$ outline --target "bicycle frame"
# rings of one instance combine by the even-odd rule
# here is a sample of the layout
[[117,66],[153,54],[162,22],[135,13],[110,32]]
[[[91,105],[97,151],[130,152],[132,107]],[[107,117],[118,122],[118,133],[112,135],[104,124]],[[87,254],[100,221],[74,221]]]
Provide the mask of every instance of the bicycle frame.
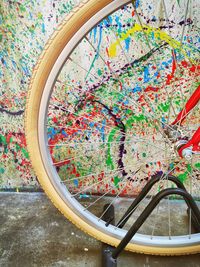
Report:
[[[177,117],[171,125],[177,125],[178,123],[180,126],[187,117],[190,112],[198,103],[200,99],[200,85],[199,85],[190,97],[187,102],[184,108],[177,116]],[[192,153],[196,153],[200,152],[200,144],[199,146],[200,140],[200,126],[193,135],[191,139],[190,140],[180,147],[179,146],[178,152],[181,157],[183,157],[183,155],[189,153],[188,155]]]

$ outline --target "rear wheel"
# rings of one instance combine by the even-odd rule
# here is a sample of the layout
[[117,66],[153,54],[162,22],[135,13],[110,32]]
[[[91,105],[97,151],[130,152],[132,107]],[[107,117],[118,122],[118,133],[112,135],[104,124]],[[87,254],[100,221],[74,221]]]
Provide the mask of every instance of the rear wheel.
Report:
[[[199,175],[200,161],[197,155],[188,161],[179,157],[174,144],[175,140],[190,138],[197,128],[199,111],[198,106],[190,113],[184,125],[177,124],[174,132],[176,137],[170,138],[165,134],[187,100],[198,84],[199,33],[198,22],[199,1],[181,1],[171,0],[149,1],[98,1],[90,0],[73,11],[52,37],[45,49],[34,72],[29,93],[26,114],[26,130],[27,142],[33,166],[42,186],[52,201],[63,214],[80,228],[100,240],[116,246],[126,233],[128,229],[154,195],[163,188],[173,186],[168,179],[169,174],[181,179],[198,204],[199,196]],[[171,197],[162,201],[143,227],[127,246],[128,250],[146,253],[168,255],[194,253],[200,252],[200,234],[192,232],[191,216],[186,224],[186,206],[183,200]],[[115,206],[117,222],[122,216],[134,197],[138,195],[144,186],[155,174],[160,176],[160,181],[142,202],[123,230],[111,225],[107,226],[103,219],[103,206],[107,203]],[[163,222],[167,225],[163,231]]]

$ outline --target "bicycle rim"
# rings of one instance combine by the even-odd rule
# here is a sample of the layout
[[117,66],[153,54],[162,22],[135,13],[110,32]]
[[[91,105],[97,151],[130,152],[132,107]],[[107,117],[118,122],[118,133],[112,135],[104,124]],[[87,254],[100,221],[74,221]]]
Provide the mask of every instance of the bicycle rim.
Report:
[[[179,18],[173,23],[170,19],[169,7],[172,2],[184,10],[183,14],[186,18],[192,9],[191,1],[185,1],[187,5],[180,6],[174,1],[158,1],[153,10],[160,9],[165,16],[158,21],[153,17],[150,26],[146,23],[153,11],[145,10],[150,4],[135,1],[134,8],[129,1],[104,1],[100,3],[90,1],[70,15],[70,21],[64,24],[52,38],[43,54],[32,79],[26,118],[26,135],[32,162],[42,185],[49,196],[62,213],[85,231],[103,241],[115,245],[124,237],[126,231],[110,225],[106,228],[101,211],[97,216],[92,210],[97,203],[103,209],[104,200],[114,204],[124,202],[130,203],[129,198],[135,196],[152,176],[159,173],[161,177],[161,182],[143,203],[145,205],[158,190],[168,184],[167,175],[172,174],[184,180],[187,175],[190,179],[186,181],[188,190],[198,199],[198,190],[199,160],[197,156],[189,162],[179,158],[171,142],[163,138],[163,128],[172,121],[198,83],[197,74],[197,59],[199,51],[194,40],[188,45],[184,43],[185,32],[192,29],[196,31],[195,27],[180,22]],[[192,234],[190,230],[183,234],[174,234],[171,225],[165,237],[151,232],[158,228],[157,212],[149,223],[154,227],[149,232],[135,235],[126,249],[134,251],[156,254],[178,254],[199,252],[200,234]],[[197,108],[190,114],[189,121],[181,129],[181,134],[187,135],[193,133],[198,123]],[[169,207],[165,210],[162,206],[169,206],[169,198],[158,207],[164,213],[171,212]],[[101,33],[95,42],[94,35],[98,28]],[[105,45],[100,42],[110,36]],[[180,209],[183,203],[176,199]],[[171,27],[172,23],[177,26],[176,31]],[[161,55],[163,49],[165,60]],[[193,68],[192,75],[188,72]],[[75,29],[71,25],[78,25]],[[92,66],[89,71],[88,66]]]

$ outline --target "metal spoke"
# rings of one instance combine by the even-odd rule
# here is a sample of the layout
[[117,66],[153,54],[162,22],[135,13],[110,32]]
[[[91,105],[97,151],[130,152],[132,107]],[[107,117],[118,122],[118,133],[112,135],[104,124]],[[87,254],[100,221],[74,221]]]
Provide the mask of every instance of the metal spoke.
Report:
[[[88,190],[89,188],[90,190],[93,186],[97,186],[96,185],[106,181],[110,179],[110,177],[114,176],[113,175],[109,175],[111,176],[108,176],[105,178],[95,183],[94,183],[91,185],[83,189],[75,194],[71,195],[71,197],[74,197]],[[115,173],[117,173],[121,172],[119,171],[117,172]]]
[[[122,92],[117,92],[124,97],[126,97],[127,100],[128,99],[129,99],[130,102],[134,102],[133,104],[142,109],[144,113],[144,109],[141,105],[140,107],[137,102],[136,102],[132,99],[129,97],[127,98],[128,97],[126,95],[121,93]],[[171,127],[163,122],[160,121],[160,119],[153,118],[153,117],[148,114],[150,113],[146,113],[146,112],[145,110],[145,115],[151,118],[152,121],[156,120],[156,121],[161,123],[165,125],[166,127],[171,128]],[[91,43],[88,39],[87,37],[86,41],[87,39],[90,45],[91,45],[93,49],[95,49],[96,53],[98,53],[98,54],[105,64],[105,59],[100,55],[99,51],[97,51]],[[125,53],[125,51],[124,53],[125,55],[128,63],[131,67],[132,70],[132,66],[128,58]],[[122,84],[123,88],[125,88],[125,87],[119,76],[118,75],[118,79],[121,84]],[[109,69],[112,75],[114,73],[112,69],[110,67]],[[124,51],[122,47],[120,43],[119,44],[120,46],[123,51]],[[151,48],[150,46],[150,50],[152,50]],[[147,103],[149,103],[148,100]],[[162,134],[162,131],[161,132]]]
[[[81,117],[78,113],[74,112],[71,111],[65,108],[64,109],[65,111],[75,116],[78,116],[78,118],[82,118],[93,122],[103,126],[104,127],[108,128],[108,129],[112,130],[114,128],[112,128],[97,121],[93,121],[95,120],[89,118],[89,117],[82,116],[81,114]],[[62,107],[59,107],[59,106],[55,104],[50,104],[58,108],[60,108]],[[119,132],[121,131],[119,130],[118,130]],[[63,109],[63,106],[62,108]]]
[[[129,59],[127,54],[122,46],[120,42],[118,42],[119,45],[128,64],[132,70],[134,74],[134,69]],[[145,94],[145,92],[143,88],[142,87],[142,91],[144,95],[145,102],[150,106],[152,111],[153,111],[152,107],[151,100],[147,94]],[[112,28],[111,26],[111,29],[114,35],[116,40],[118,40],[118,37],[116,33]],[[167,93],[168,96],[168,91],[166,90],[164,85],[163,86],[164,88],[166,93]],[[150,45],[149,43],[149,48],[151,52],[152,49]],[[174,111],[174,116],[176,114]],[[143,26],[141,26],[142,28],[143,30]],[[158,65],[157,63],[154,65]],[[172,109],[174,110],[174,108]],[[146,37],[146,34],[145,35]],[[169,96],[168,97],[169,99]]]
[[[87,145],[85,146],[92,145],[96,145],[113,144],[120,144],[118,143],[124,144],[134,142],[134,143],[141,142],[147,142],[149,144],[158,148],[161,148],[157,146],[156,146],[147,139],[142,138],[134,139],[132,138],[128,141],[112,141],[104,142],[106,141],[99,142],[101,141],[95,142],[79,142],[79,143],[75,141],[75,142],[71,144],[69,143],[50,144],[48,144],[48,147],[53,147],[71,146],[75,146],[80,144],[82,146]],[[155,140],[154,138],[153,142],[163,143],[166,141],[160,140]],[[85,130],[84,128],[83,130]]]
[[98,221],[100,221],[104,215],[109,209],[113,203],[117,200],[120,194],[122,193],[126,186],[126,185],[125,183],[124,187],[121,188],[121,189],[114,198],[103,212],[98,219]]
[[71,179],[62,180],[61,183],[64,183],[76,180],[81,180],[91,176],[97,176],[97,177],[103,174],[108,175],[106,174],[115,173],[117,171],[121,171],[122,169],[123,168],[119,168],[115,169],[105,173],[106,172],[101,173],[103,172],[99,173],[90,173],[90,174],[78,177],[70,178]]
[[[166,151],[161,147],[156,145],[148,140],[142,138],[137,140],[133,139],[132,139],[128,141],[122,141],[104,142],[83,142],[77,143],[79,142],[75,142],[71,144],[67,143],[48,145],[48,147],[57,147],[55,148],[62,147],[74,147],[78,145],[84,146],[89,147],[87,146],[98,145],[105,145],[110,144],[115,145],[124,144],[141,143],[145,143],[151,145],[153,147],[157,148],[162,151]],[[96,146],[90,149],[91,150],[95,150],[99,149],[102,150],[105,148],[101,148]],[[161,143],[165,141],[157,141]],[[133,144],[132,146],[129,147],[133,147]]]
[[[173,172],[173,170],[181,163],[179,162],[173,169],[169,171],[165,174],[163,173],[158,183],[159,185],[157,186],[160,186],[160,183],[168,179],[165,179],[169,174]],[[116,225],[116,229],[119,225],[119,222],[121,223],[120,224],[126,220],[132,212],[131,210],[123,220],[118,222]],[[144,202],[147,198],[147,194],[143,199],[142,201]],[[141,203],[142,202],[139,202],[136,207],[137,208]],[[151,201],[153,197],[153,195],[151,195],[150,200]],[[151,189],[149,192],[150,192],[153,190]]]
[[[151,46],[149,42],[145,31],[144,30],[144,26],[143,26],[140,18],[136,8],[134,6],[133,4],[133,7],[136,14],[138,20],[143,32],[143,36],[144,35],[146,40],[148,44],[149,49],[151,49]],[[164,79],[162,82],[162,86],[164,89],[168,97],[168,99],[170,99],[168,91],[167,91],[165,86],[164,83]],[[157,67],[158,66],[157,61],[155,58],[156,57],[153,57],[154,61],[154,63]],[[173,105],[171,105],[172,107],[173,112],[176,117],[176,113],[174,108]],[[170,100],[170,104],[172,104],[171,100]],[[174,55],[175,57],[175,52]]]
[[[83,210],[86,210],[95,204],[105,196],[109,193],[112,192],[110,191],[114,189],[112,187],[110,190],[106,192],[101,196],[89,205]],[[122,183],[125,179],[127,177],[123,177],[123,178],[118,184]],[[125,186],[126,186],[127,182],[126,182],[122,184],[126,185]],[[124,188],[124,186],[122,187]]]

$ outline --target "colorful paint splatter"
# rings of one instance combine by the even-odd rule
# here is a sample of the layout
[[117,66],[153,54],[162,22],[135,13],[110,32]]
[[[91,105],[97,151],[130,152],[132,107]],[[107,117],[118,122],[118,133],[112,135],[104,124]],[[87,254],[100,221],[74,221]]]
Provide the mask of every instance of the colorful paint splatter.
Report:
[[[200,70],[199,59],[200,45],[199,30],[196,26],[195,11],[192,18],[190,13],[185,11],[184,0],[181,4],[176,1],[165,1],[166,7],[162,6],[163,1],[158,1],[152,5],[146,1],[138,1],[138,8],[133,8],[132,4],[127,5],[104,20],[91,30],[71,54],[56,82],[50,101],[48,112],[47,131],[49,147],[53,163],[59,175],[70,191],[77,192],[77,196],[83,193],[92,194],[99,192],[105,194],[136,195],[152,175],[169,173],[179,177],[186,185],[190,183],[191,173],[195,173],[195,177],[193,193],[197,195],[200,188],[196,185],[199,176],[199,156],[196,157],[192,163],[180,158],[174,149],[174,143],[167,139],[163,130],[174,121],[192,93],[198,87]],[[198,128],[199,120],[199,109],[195,108],[190,114],[182,126],[178,125],[176,134],[180,134],[182,139],[186,140]],[[198,2],[194,1],[188,9],[197,11]],[[185,18],[180,14],[185,14]]]
[[[165,126],[173,122],[191,94],[199,86],[199,74],[200,70],[199,59],[200,45],[199,30],[197,22],[199,17],[199,4],[197,0],[190,3],[187,13],[185,6],[186,1],[167,0],[163,6],[163,1],[144,1],[136,1],[136,8],[130,4],[112,14],[92,29],[71,54],[56,82],[50,101],[48,109],[47,133],[49,148],[53,163],[62,179],[70,190],[74,192],[93,193],[99,192],[109,194],[137,194],[149,178],[156,173],[166,173],[170,171],[187,184],[188,179],[192,171],[199,172],[199,161],[198,157],[192,164],[185,161],[180,163],[170,144],[163,139],[162,131]],[[4,4],[1,18],[2,32],[0,39],[2,47],[0,76],[2,81],[1,105],[2,125],[1,140],[3,160],[0,167],[1,177],[0,182],[2,186],[20,186],[35,185],[36,181],[30,166],[24,138],[23,116],[27,87],[33,67],[49,36],[58,23],[71,9],[75,3],[70,1],[35,1],[9,1]],[[189,114],[188,119],[183,125],[181,135],[188,138],[188,129],[192,132],[198,127],[198,108]],[[194,180],[194,190],[199,190]]]
[[0,4],[0,125],[1,123],[0,132],[0,186],[1,188],[38,186],[38,184],[30,163],[25,141],[24,126],[24,111],[29,81],[32,73],[33,68],[45,44],[49,37],[65,15],[70,12],[73,7],[79,2],[75,0],[73,1],[40,1],[36,0],[28,1],[21,0],[8,1],[2,0]]

